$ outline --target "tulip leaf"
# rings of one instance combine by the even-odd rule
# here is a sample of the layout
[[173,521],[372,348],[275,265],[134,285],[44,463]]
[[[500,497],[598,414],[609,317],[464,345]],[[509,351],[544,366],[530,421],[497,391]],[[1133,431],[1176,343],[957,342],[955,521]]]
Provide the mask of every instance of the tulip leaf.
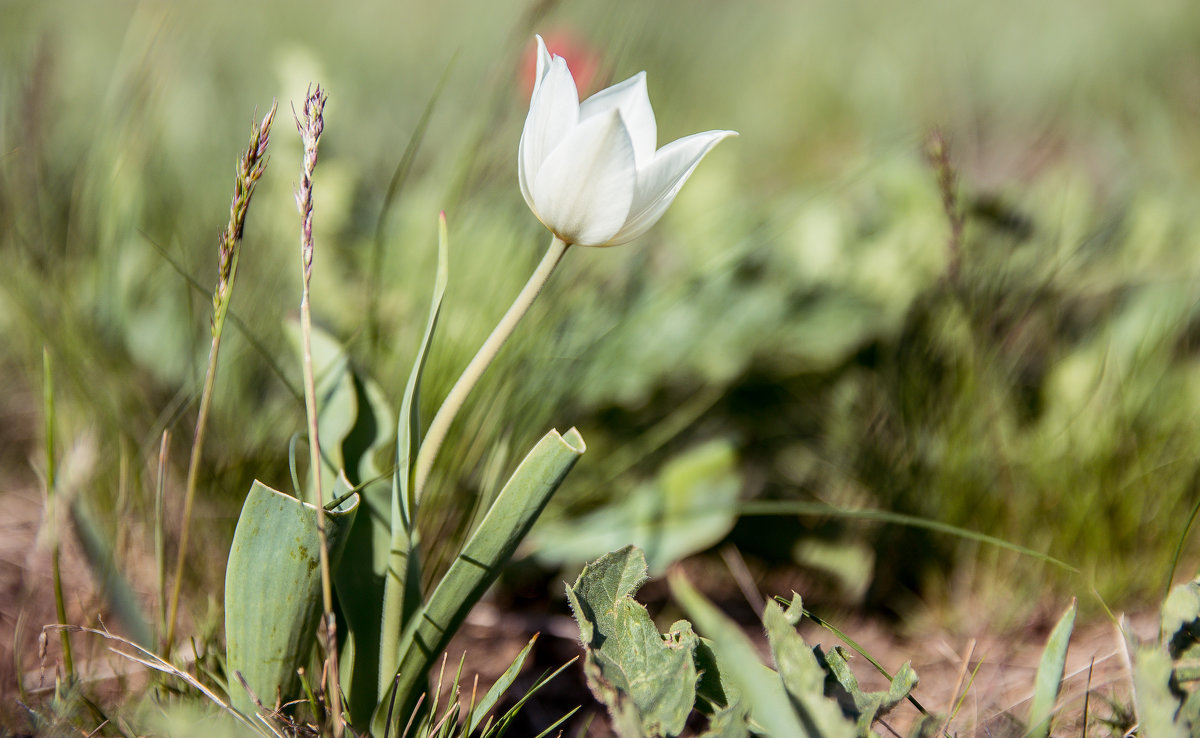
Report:
[[387,563],[380,636],[379,667],[377,678],[378,694],[386,691],[399,664],[401,636],[421,602],[420,581],[419,537],[415,522],[417,503],[413,479],[414,466],[421,439],[419,400],[421,378],[437,324],[448,278],[448,236],[444,212],[439,219],[438,240],[438,263],[427,324],[407,381],[397,425],[395,462],[390,501],[390,557]]
[[382,476],[382,471],[376,462],[377,454],[389,444],[396,415],[378,384],[368,377],[361,376],[357,370],[349,373],[354,389],[355,405],[354,422],[345,436],[340,439],[344,471],[349,481],[356,486]]
[[345,545],[341,563],[333,575],[339,606],[346,623],[346,640],[340,651],[340,675],[352,726],[361,733],[369,721],[378,699],[378,674],[384,590],[390,543],[390,484],[387,478],[372,480],[359,490],[362,501]]
[[563,480],[585,449],[582,436],[573,428],[563,435],[554,430],[544,436],[519,465],[423,607],[410,619],[400,640],[398,667],[389,674],[373,719],[374,733],[381,736],[387,729],[387,716],[395,694],[393,718],[404,721],[411,714],[423,689],[429,668],[446,646],[469,611],[495,580]]
[[1050,723],[1061,686],[1064,673],[1069,643],[1075,621],[1077,605],[1074,601],[1060,619],[1050,634],[1036,673],[1034,692],[1028,721],[1029,727],[1028,735],[1032,738],[1048,738],[1050,731]]
[[[360,490],[362,505],[348,535],[342,565],[333,574],[341,613],[345,620],[346,640],[340,652],[342,685],[347,697],[347,707],[356,725],[366,725],[377,699],[378,664],[385,575],[388,563],[390,539],[389,483],[381,477],[374,457],[388,443],[395,416],[378,384],[353,369],[346,351],[332,335],[314,328],[312,345],[314,370],[317,379],[318,431],[322,444],[324,489],[337,485],[336,473],[343,470],[349,483],[365,486]],[[288,337],[300,348],[300,336],[298,323],[288,322]]]
[[[312,651],[321,608],[320,554],[315,507],[263,485],[256,480],[248,493],[237,524],[227,566],[225,584],[226,667],[230,678],[230,699],[235,708],[249,715],[256,710],[250,695],[238,687],[234,673],[240,673],[252,691],[265,704],[274,704],[277,688],[286,700],[295,693],[297,667],[303,665]],[[359,506],[359,497],[353,494],[325,516],[331,566],[336,565]]]
[[584,668],[590,690],[609,710],[615,730],[622,736],[675,736],[682,732],[695,701],[699,677],[694,656],[699,642],[688,621],[677,621],[665,635],[659,632],[645,608],[632,597],[645,580],[647,569],[643,551],[628,545],[585,566],[576,583],[567,589],[567,596],[579,626],[585,653]]

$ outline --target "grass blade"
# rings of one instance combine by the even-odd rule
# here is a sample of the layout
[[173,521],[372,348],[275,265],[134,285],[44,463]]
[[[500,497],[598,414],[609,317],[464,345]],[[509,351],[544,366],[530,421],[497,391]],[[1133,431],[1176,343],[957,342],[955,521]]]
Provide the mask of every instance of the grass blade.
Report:
[[1078,604],[1073,600],[1071,605],[1060,619],[1050,634],[1035,677],[1035,688],[1029,716],[1030,738],[1047,738],[1049,734],[1051,719],[1061,686],[1069,643],[1073,630]]

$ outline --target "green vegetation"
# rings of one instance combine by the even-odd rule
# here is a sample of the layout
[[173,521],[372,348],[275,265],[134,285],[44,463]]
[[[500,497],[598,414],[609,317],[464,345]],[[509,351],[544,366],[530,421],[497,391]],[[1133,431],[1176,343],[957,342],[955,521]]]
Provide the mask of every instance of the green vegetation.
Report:
[[[303,146],[288,117],[314,81],[329,93],[314,195],[316,254],[311,286],[318,393],[365,413],[323,418],[349,477],[323,476],[326,499],[355,487],[371,509],[390,511],[393,468],[413,461],[422,418],[426,423],[541,257],[547,237],[519,195],[515,156],[532,80],[524,62],[534,32],[571,34],[560,53],[597,61],[590,92],[645,68],[663,143],[698,129],[731,128],[742,134],[714,150],[657,227],[630,246],[573,250],[451,427],[414,525],[401,530],[360,514],[391,548],[348,545],[346,555],[377,567],[422,541],[419,593],[445,581],[520,460],[551,427],[578,427],[589,448],[515,556],[556,581],[628,542],[643,547],[655,576],[680,559],[726,542],[767,569],[800,568],[824,584],[820,597],[904,617],[920,602],[952,613],[961,601],[989,604],[962,617],[1004,629],[1040,608],[1078,596],[1080,619],[1100,618],[1106,608],[1150,609],[1200,564],[1193,527],[1200,491],[1200,175],[1199,6],[1186,0],[983,4],[933,0],[890,6],[863,1],[745,5],[717,2],[451,3],[296,7],[287,3],[10,3],[0,24],[0,364],[0,490],[42,489],[60,512],[50,520],[55,573],[33,596],[52,602],[64,522],[84,546],[122,634],[195,644],[195,680],[223,691],[222,574],[250,483],[307,495],[306,416],[296,317],[301,292],[294,190]],[[222,351],[212,351],[211,301],[230,204],[230,164],[274,99],[281,106],[236,260],[239,286],[221,314]],[[1187,648],[1135,648],[1140,698],[1193,708]],[[198,405],[215,373],[190,523],[181,522]],[[439,269],[437,212],[447,212],[449,281],[433,341],[428,304]],[[46,712],[83,726],[101,713],[68,687]],[[190,524],[193,542],[183,578],[158,579]],[[384,607],[405,623],[418,605],[396,581]],[[767,623],[779,670],[796,652],[778,622]],[[177,580],[183,583],[179,637],[166,603]],[[31,669],[34,625],[26,622],[19,668]],[[1040,731],[1052,694],[1021,718]],[[437,657],[406,647],[423,678]],[[78,667],[84,635],[72,635],[68,670]],[[338,586],[385,586],[381,571]],[[440,603],[447,621],[462,621],[459,600]],[[405,388],[414,362],[422,366],[420,393]],[[372,700],[387,691],[373,665]],[[699,653],[696,634],[672,633]]]

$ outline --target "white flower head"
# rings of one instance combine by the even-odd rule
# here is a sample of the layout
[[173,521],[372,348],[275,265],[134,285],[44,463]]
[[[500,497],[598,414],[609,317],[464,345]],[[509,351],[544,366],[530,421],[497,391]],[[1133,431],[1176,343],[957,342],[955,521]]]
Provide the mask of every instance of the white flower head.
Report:
[[686,136],[658,149],[655,117],[647,93],[644,71],[599,92],[580,103],[575,83],[563,57],[551,56],[539,35],[536,79],[518,153],[519,186],[528,205],[541,222],[566,243],[588,246],[610,246],[626,243],[646,232],[663,215],[699,162],[721,139],[738,134],[733,131],[710,131]]

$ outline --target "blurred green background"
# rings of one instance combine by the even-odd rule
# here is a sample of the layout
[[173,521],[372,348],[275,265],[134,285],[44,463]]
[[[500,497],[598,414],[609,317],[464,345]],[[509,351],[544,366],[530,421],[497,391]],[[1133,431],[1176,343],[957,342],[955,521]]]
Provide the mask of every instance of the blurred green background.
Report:
[[[425,384],[426,418],[519,288],[549,240],[516,188],[515,150],[528,104],[528,56],[535,31],[557,38],[570,63],[597,62],[593,91],[645,68],[662,143],[703,129],[739,130],[706,159],[658,227],[628,247],[574,250],[458,422],[423,521],[431,541],[460,535],[526,449],[551,426],[578,425],[590,448],[526,550],[551,572],[631,541],[647,546],[655,566],[727,540],[769,571],[785,568],[828,596],[899,612],[952,595],[993,595],[1000,619],[1049,595],[1097,590],[1114,604],[1159,593],[1200,491],[1200,312],[1200,55],[1200,7],[1191,2],[952,2],[632,0],[606,3],[5,3],[0,29],[0,487],[24,485],[39,462],[41,350],[46,345],[58,366],[60,439],[93,433],[102,450],[91,487],[113,526],[151,516],[152,463],[162,429],[174,432],[173,469],[182,476],[206,354],[217,237],[227,218],[233,167],[253,117],[280,100],[269,165],[250,210],[233,308],[246,330],[227,332],[203,476],[206,557],[197,557],[197,583],[218,583],[238,507],[253,477],[286,488],[288,440],[304,426],[298,365],[282,326],[299,307],[298,220],[292,199],[301,157],[288,106],[316,81],[330,94],[316,184],[315,318],[397,405],[424,319],[434,266],[437,213],[448,212],[452,281]],[[779,500],[894,511],[984,532],[1053,555],[1083,570],[1081,576],[952,536],[828,515],[737,517],[739,503]],[[943,131],[957,178],[949,214],[925,148],[931,130]],[[388,189],[444,73],[446,78],[407,176],[389,205]],[[1181,574],[1192,574],[1200,548],[1188,540]],[[950,222],[960,215],[964,229],[955,261]],[[130,540],[130,557],[150,542]]]

